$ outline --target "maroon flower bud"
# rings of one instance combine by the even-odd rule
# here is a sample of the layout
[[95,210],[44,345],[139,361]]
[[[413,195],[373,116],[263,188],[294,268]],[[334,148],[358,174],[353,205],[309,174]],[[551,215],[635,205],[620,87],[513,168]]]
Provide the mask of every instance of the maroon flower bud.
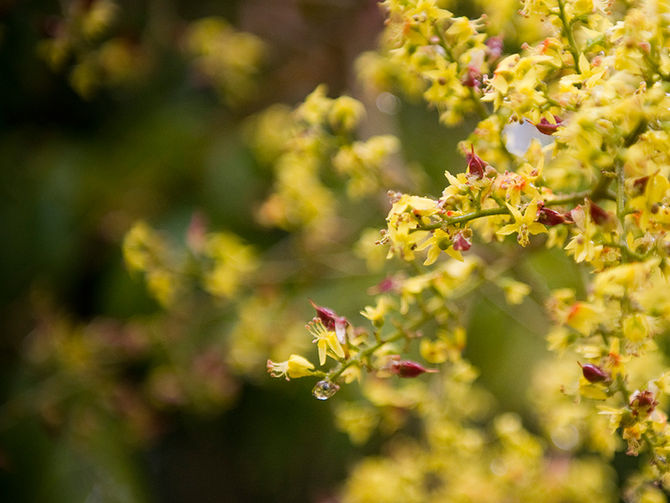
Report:
[[426,369],[421,365],[413,361],[405,360],[395,360],[390,363],[389,370],[394,374],[404,378],[413,378],[425,373],[435,373],[439,371],[435,369]]
[[502,37],[494,36],[496,37],[491,37],[487,39],[485,43],[488,48],[491,60],[496,60],[501,56],[503,48],[503,41]]
[[538,222],[545,225],[552,226],[558,225],[566,222],[566,217],[561,213],[555,210],[545,207],[543,207],[538,210]]
[[334,330],[340,343],[344,344],[346,341],[345,333],[346,329],[349,324],[348,320],[344,317],[338,316],[333,310],[316,304],[310,299],[311,304],[317,312],[317,316],[328,330]]
[[598,382],[609,381],[610,377],[608,373],[600,367],[596,365],[592,364],[582,364],[578,362],[578,365],[581,367],[583,375],[588,382],[594,383]]
[[484,170],[487,164],[487,163],[474,153],[474,145],[471,145],[471,152],[466,154],[467,168],[469,174],[474,176],[477,178],[482,178],[484,175]]
[[590,214],[592,219],[597,225],[601,225],[605,223],[611,219],[611,214],[591,201],[589,201]]
[[335,322],[338,316],[334,311],[328,308],[318,305],[310,299],[309,301],[314,309],[315,309],[318,317],[322,322],[324,326],[328,329],[333,329],[335,325]]
[[637,194],[641,194],[645,191],[648,181],[650,177],[648,175],[635,179],[633,182],[633,187],[636,193]]
[[643,415],[647,415],[651,413],[659,403],[652,392],[648,390],[641,391],[637,390],[631,397],[630,405],[633,415],[637,416],[641,414]]
[[562,124],[562,120],[554,115],[555,124],[553,124],[545,118],[542,118],[539,123],[534,124],[537,129],[542,133],[546,135],[552,135],[558,128]]
[[459,251],[465,251],[469,250],[471,246],[471,242],[466,239],[464,235],[459,231],[455,236],[453,240],[453,246],[454,250]]
[[481,85],[482,76],[480,71],[476,68],[472,66],[468,66],[466,75],[461,81],[464,86],[470,87],[478,89]]

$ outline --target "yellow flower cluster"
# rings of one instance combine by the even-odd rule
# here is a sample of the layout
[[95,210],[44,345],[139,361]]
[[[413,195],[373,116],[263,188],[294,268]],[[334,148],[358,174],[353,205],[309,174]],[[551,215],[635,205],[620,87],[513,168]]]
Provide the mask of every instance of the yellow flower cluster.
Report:
[[172,306],[189,286],[197,284],[216,297],[224,298],[232,298],[246,279],[258,267],[253,249],[234,234],[223,232],[207,234],[197,225],[192,225],[187,249],[180,252],[171,247],[165,239],[144,222],[138,222],[128,232],[124,240],[123,247],[124,258],[130,270],[143,273],[150,293],[164,306]]
[[[473,111],[486,115],[480,100],[483,76],[489,73],[491,64],[500,54],[496,47],[486,44],[486,33],[480,33],[483,22],[462,17],[454,17],[450,11],[439,8],[434,1],[407,2],[395,0],[387,0],[381,4],[388,10],[388,20],[384,43],[391,70],[401,68],[408,75],[401,80],[410,84],[400,87],[411,88],[411,83],[423,81],[423,98],[439,111],[441,121],[450,126],[462,121],[463,116]],[[377,81],[368,69],[366,75]]]
[[354,141],[354,133],[364,116],[365,111],[362,104],[350,97],[328,98],[326,86],[318,86],[293,113],[284,108],[273,107],[250,122],[250,141],[259,155],[259,159],[269,162],[273,168],[275,181],[273,190],[260,209],[259,218],[262,223],[290,230],[304,229],[313,241],[327,238],[334,227],[337,212],[336,203],[337,196],[323,181],[329,169],[344,176],[347,181],[347,192],[351,198],[357,199],[377,190],[392,177],[392,158],[399,147],[396,138],[386,135],[372,137],[364,141]]
[[257,74],[265,56],[266,48],[263,42],[257,37],[249,33],[239,32],[229,25],[224,19],[212,17],[201,19],[190,24],[185,37],[186,53],[192,58],[195,71],[216,90],[223,101],[230,105],[236,105],[254,96],[258,86]]
[[[641,0],[618,5],[602,0],[524,0],[519,13],[544,23],[541,38],[524,43],[519,53],[503,56],[501,41],[485,35],[484,20],[457,17],[431,0],[385,0],[387,22],[380,53],[365,56],[364,77],[381,86],[415,89],[421,81],[424,101],[439,110],[441,120],[450,126],[473,114],[481,119],[472,135],[460,147],[466,158],[460,173],[446,172],[447,184],[439,198],[393,192],[381,242],[388,244],[388,255],[413,264],[420,255],[428,271],[415,264],[415,275],[395,274],[376,287],[377,301],[362,312],[372,327],[358,327],[326,308],[315,306],[323,328],[312,329],[322,366],[329,354],[336,363],[327,371],[308,370],[319,380],[313,394],[323,400],[356,377],[366,401],[340,406],[337,423],[356,442],[363,442],[377,429],[395,432],[411,414],[421,419],[425,440],[396,442],[387,458],[370,458],[354,469],[345,489],[344,501],[531,501],[555,497],[557,501],[612,501],[612,475],[601,459],[576,456],[582,447],[610,457],[624,446],[627,454],[645,456],[640,469],[628,479],[623,496],[629,502],[664,501],[659,487],[670,489],[670,433],[666,412],[670,382],[660,339],[670,328],[669,271],[670,192],[668,151],[670,124],[670,1]],[[549,456],[540,441],[525,431],[517,418],[506,414],[492,420],[492,438],[472,424],[469,414],[449,407],[469,402],[461,396],[448,397],[459,390],[475,402],[474,371],[460,355],[465,344],[463,302],[486,281],[499,285],[510,304],[521,304],[532,288],[507,274],[522,253],[499,243],[512,234],[520,246],[531,249],[541,244],[561,250],[585,271],[585,296],[570,289],[555,290],[546,303],[553,324],[548,336],[550,348],[564,356],[541,366],[532,388],[541,426],[555,447],[573,457]],[[439,365],[441,377],[426,378],[440,384],[391,386],[390,377],[412,378],[436,370],[404,357],[417,338],[420,354],[430,365]],[[527,125],[538,130],[525,152],[510,152],[507,140]],[[355,181],[365,177],[340,168]]]
[[46,30],[47,38],[41,41],[38,51],[54,71],[67,71],[71,86],[82,98],[89,99],[102,88],[122,88],[132,86],[145,76],[149,65],[146,50],[136,43],[122,36],[111,36],[112,29],[118,16],[119,7],[114,0],[99,0],[92,2],[76,0],[66,3],[62,17],[51,20]]

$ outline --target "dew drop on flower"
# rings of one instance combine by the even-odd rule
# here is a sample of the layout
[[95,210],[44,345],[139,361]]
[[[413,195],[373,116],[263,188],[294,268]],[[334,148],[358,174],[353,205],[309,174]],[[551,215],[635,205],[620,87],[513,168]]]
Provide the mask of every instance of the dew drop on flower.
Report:
[[313,396],[319,400],[326,400],[333,396],[340,388],[338,385],[327,380],[320,380],[314,387],[312,391]]

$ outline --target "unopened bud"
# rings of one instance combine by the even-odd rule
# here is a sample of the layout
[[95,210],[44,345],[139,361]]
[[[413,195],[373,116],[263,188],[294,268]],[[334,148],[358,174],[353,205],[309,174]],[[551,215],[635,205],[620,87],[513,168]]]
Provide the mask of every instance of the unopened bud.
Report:
[[345,344],[346,340],[346,329],[349,324],[348,320],[344,317],[337,315],[333,310],[316,304],[310,299],[310,302],[316,311],[318,317],[324,325],[326,329],[335,331],[337,336],[338,341],[342,344]]
[[471,152],[466,154],[467,168],[469,174],[478,178],[482,178],[484,175],[484,170],[487,164],[487,163],[474,153],[474,145],[471,145]]
[[555,210],[543,207],[538,210],[538,222],[545,225],[552,226],[558,225],[566,222],[565,216],[561,213]]
[[659,403],[652,392],[648,390],[641,391],[637,390],[632,396],[629,404],[634,416],[642,415],[645,416],[651,413]]
[[435,373],[439,371],[435,369],[427,369],[418,363],[410,360],[395,360],[390,363],[389,369],[392,373],[403,378],[413,378],[425,373]]
[[461,83],[465,86],[478,89],[481,86],[482,78],[481,72],[476,68],[472,66],[468,66],[466,76],[462,79]]
[[562,122],[560,118],[554,116],[555,122],[556,123],[552,123],[543,117],[539,123],[534,124],[537,129],[542,133],[546,135],[552,135],[558,128]]
[[636,195],[642,194],[645,190],[649,179],[649,175],[638,178],[636,178],[633,182],[633,188],[634,190]]
[[591,218],[597,225],[601,225],[605,223],[611,219],[611,215],[608,212],[591,201],[590,200],[589,205]]
[[607,381],[610,379],[609,374],[599,366],[592,364],[582,364],[578,362],[578,365],[581,367],[584,378],[588,381],[592,383]]
[[471,247],[471,242],[467,239],[465,237],[460,231],[455,236],[453,240],[453,246],[454,250],[459,251],[468,251]]

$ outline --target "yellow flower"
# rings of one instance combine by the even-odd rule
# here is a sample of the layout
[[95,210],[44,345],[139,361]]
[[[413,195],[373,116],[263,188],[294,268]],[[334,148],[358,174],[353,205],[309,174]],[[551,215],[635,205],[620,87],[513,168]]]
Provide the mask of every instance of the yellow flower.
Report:
[[505,225],[496,232],[500,235],[507,235],[517,232],[517,240],[521,246],[527,246],[529,243],[529,234],[535,235],[540,233],[547,232],[545,226],[535,221],[537,217],[538,200],[533,200],[527,207],[523,216],[518,209],[508,204],[506,204],[515,221],[511,224]]
[[267,369],[272,377],[284,377],[288,380],[291,378],[298,378],[312,375],[313,373],[314,365],[305,358],[299,355],[292,354],[287,361],[281,362],[273,362],[270,360],[267,361]]
[[649,332],[649,323],[648,325],[647,317],[640,313],[636,313],[625,317],[623,321],[623,333],[626,338],[627,339],[633,342],[639,342],[645,339]]
[[454,249],[452,239],[448,233],[441,229],[435,229],[430,237],[420,245],[416,250],[421,250],[429,248],[424,265],[432,265],[438,258],[442,251],[444,251],[453,258],[463,262],[463,258],[459,251]]
[[320,366],[325,364],[329,348],[331,351],[331,358],[333,354],[338,358],[344,358],[344,351],[338,339],[335,331],[327,330],[320,319],[318,319],[307,324],[308,332],[314,337],[313,341],[317,344]]
[[531,289],[527,284],[508,278],[502,278],[498,280],[498,284],[503,290],[507,303],[512,305],[521,304],[526,296],[530,293]]
[[385,296],[379,297],[375,306],[366,306],[364,310],[360,313],[365,317],[372,322],[375,327],[382,327],[384,323],[384,317],[390,310],[393,306],[392,302],[389,297]]

